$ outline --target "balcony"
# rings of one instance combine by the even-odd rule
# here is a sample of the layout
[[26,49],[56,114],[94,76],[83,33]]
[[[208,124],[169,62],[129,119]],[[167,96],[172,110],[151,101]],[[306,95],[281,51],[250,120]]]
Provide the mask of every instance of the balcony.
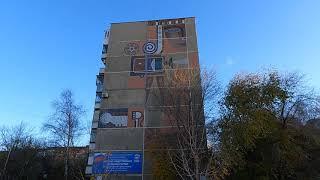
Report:
[[98,122],[99,121],[99,117],[100,111],[94,111],[93,118],[93,122]]
[[108,46],[110,31],[108,28],[105,32],[104,40],[103,41],[102,54],[101,59],[104,64],[105,64],[108,50]]
[[102,97],[102,93],[100,92],[96,94],[95,104],[96,103],[101,103]]
[[105,70],[105,68],[100,68],[99,70],[99,74],[104,74]]
[[101,106],[100,103],[96,103],[94,107],[96,109],[100,109]]
[[93,122],[92,125],[92,129],[94,129],[98,128],[98,122]]
[[102,53],[101,58],[102,59],[106,59],[107,57],[107,53]]
[[[98,75],[96,81],[96,85],[97,87],[96,92],[99,93],[103,91],[103,83],[104,79],[103,75]],[[99,72],[100,74],[100,71]]]
[[101,60],[104,65],[106,65],[106,58],[102,57]]
[[90,139],[90,143],[94,143],[96,140],[96,130],[92,130],[91,132]]
[[102,92],[103,88],[103,85],[99,84],[101,85],[97,85],[96,93],[97,92]]
[[107,54],[108,46],[109,45],[103,44],[102,54]]
[[110,31],[108,27],[107,30],[105,32],[104,41],[103,39],[103,44],[108,45],[110,33]]

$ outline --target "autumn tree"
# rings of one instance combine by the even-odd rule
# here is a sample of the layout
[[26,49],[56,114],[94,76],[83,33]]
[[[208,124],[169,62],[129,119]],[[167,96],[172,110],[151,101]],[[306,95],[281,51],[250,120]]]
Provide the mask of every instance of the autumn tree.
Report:
[[43,130],[48,131],[51,137],[51,142],[56,146],[62,147],[65,149],[64,156],[64,173],[65,179],[68,179],[70,159],[70,148],[74,146],[76,141],[82,134],[84,129],[82,123],[81,119],[85,112],[83,106],[76,103],[73,94],[71,90],[65,90],[59,95],[61,96],[52,103],[53,112],[47,120],[43,125]]
[[319,156],[320,144],[316,137],[307,132],[305,124],[310,119],[318,118],[320,114],[319,109],[320,106],[319,95],[305,85],[303,80],[303,76],[297,73],[293,73],[281,74],[275,71],[252,74],[243,74],[236,77],[230,82],[221,104],[221,117],[219,123],[218,139],[220,160],[218,164],[229,172],[228,179],[312,179],[319,177],[320,171],[319,166],[315,165],[315,162],[319,162]]
[[211,177],[215,173],[212,164],[214,163],[213,158],[214,154],[211,148],[208,148],[207,139],[206,121],[209,121],[216,107],[215,103],[219,93],[220,87],[216,79],[215,73],[195,68],[196,69],[184,69],[166,70],[163,75],[162,86],[153,90],[153,94],[164,115],[163,121],[168,121],[171,128],[170,132],[164,133],[161,135],[162,143],[157,142],[156,144],[161,144],[161,148],[162,152],[166,152],[166,156],[177,176],[181,179],[195,179],[199,180],[202,177]]

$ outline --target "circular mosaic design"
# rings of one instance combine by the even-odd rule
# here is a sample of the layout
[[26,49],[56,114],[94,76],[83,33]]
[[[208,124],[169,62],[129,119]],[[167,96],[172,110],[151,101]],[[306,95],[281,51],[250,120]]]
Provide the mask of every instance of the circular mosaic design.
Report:
[[144,53],[148,54],[152,54],[156,52],[157,48],[156,44],[152,42],[149,42],[145,43],[143,47]]
[[124,49],[125,54],[130,55],[134,55],[138,53],[139,52],[139,48],[138,44],[134,43],[128,43]]

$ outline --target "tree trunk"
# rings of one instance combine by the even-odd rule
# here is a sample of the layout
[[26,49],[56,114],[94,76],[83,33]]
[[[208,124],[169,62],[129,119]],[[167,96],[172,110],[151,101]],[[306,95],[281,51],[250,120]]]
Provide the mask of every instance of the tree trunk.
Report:
[[200,180],[200,170],[199,165],[200,161],[199,160],[198,155],[195,155],[195,178],[196,180]]
[[66,152],[65,163],[65,173],[64,171],[65,180],[68,180],[68,173],[69,159],[69,141],[68,139],[68,144],[66,148]]
[[3,170],[3,174],[6,174],[6,169],[11,153],[11,152],[13,148],[14,147],[10,148],[10,149],[7,156],[5,164]]

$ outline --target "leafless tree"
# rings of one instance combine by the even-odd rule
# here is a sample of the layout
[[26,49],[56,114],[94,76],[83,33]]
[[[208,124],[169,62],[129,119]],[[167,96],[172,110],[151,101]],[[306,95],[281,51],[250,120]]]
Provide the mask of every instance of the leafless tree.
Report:
[[34,171],[40,171],[36,167],[39,162],[39,158],[38,153],[44,148],[44,144],[33,135],[32,130],[28,128],[22,121],[19,125],[11,127],[4,127],[0,128],[0,148],[3,152],[4,157],[1,157],[1,165],[3,166],[0,174],[4,177],[10,177],[8,176],[16,177],[20,178],[25,176],[30,177],[36,174]]
[[[198,68],[185,70],[186,69],[166,70],[164,73],[162,82],[162,87],[153,88],[153,92],[154,96],[157,100],[162,112],[166,115],[165,121],[170,121],[170,125],[173,130],[169,137],[164,139],[166,152],[176,172],[181,179],[194,179],[199,180],[201,176],[208,177],[212,177],[215,172],[214,165],[214,152],[211,146],[207,142],[206,120],[210,122],[216,109],[216,104],[220,91],[220,86],[216,79],[216,74],[212,71],[199,70]],[[173,137],[172,141],[168,143],[168,138],[172,138]]]
[[53,101],[52,105],[53,109],[53,113],[51,115],[43,125],[43,129],[49,132],[52,138],[52,142],[57,146],[64,147],[65,149],[65,154],[64,158],[65,164],[65,168],[64,173],[65,179],[68,179],[68,173],[70,153],[70,147],[74,146],[75,142],[82,134],[84,130],[81,119],[85,112],[84,108],[80,105],[75,102],[72,91],[70,90],[64,90],[60,95],[60,97],[54,101]]
[[299,121],[299,123],[304,123],[311,119],[320,118],[320,113],[319,109],[320,105],[320,99],[319,94],[315,92],[313,88],[311,88],[305,85],[305,77],[300,73],[296,72],[286,73],[280,74],[275,72],[271,74],[271,78],[276,78],[280,83],[279,87],[282,89],[284,95],[280,98],[277,106],[276,107],[278,112],[279,118],[282,122],[282,126],[285,128],[288,124],[288,122],[293,121]]

